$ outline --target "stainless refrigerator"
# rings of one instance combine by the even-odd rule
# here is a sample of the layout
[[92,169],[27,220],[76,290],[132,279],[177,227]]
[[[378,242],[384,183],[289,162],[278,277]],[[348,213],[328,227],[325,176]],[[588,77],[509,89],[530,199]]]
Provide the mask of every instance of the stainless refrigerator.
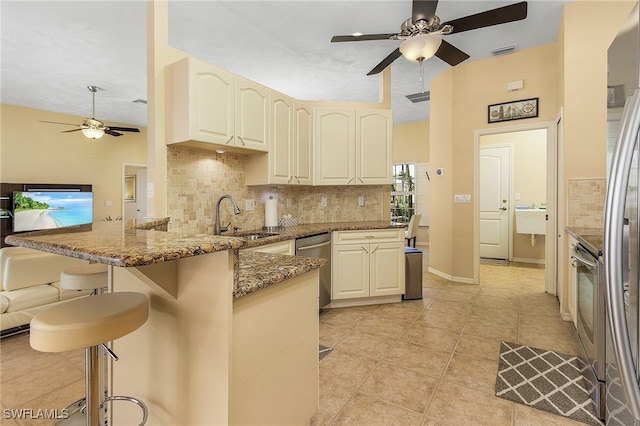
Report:
[[612,149],[608,151],[610,160],[605,211],[604,242],[604,257],[606,292],[606,344],[605,415],[607,425],[631,425],[640,426],[640,397],[639,328],[638,297],[640,281],[639,269],[640,239],[638,197],[639,177],[638,170],[640,123],[640,13],[637,4],[608,49],[608,81],[607,94],[608,146],[611,141]]

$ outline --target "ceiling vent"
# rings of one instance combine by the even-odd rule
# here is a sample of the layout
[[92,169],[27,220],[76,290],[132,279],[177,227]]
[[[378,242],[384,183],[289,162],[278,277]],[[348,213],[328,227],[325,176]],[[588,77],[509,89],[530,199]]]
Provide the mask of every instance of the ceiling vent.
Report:
[[135,99],[137,100],[133,100],[132,103],[147,104],[147,100],[143,99]]
[[430,91],[425,91],[427,92],[423,92],[407,95],[406,96],[411,102],[415,103],[422,102],[430,100]]
[[509,45],[507,46],[501,47],[491,50],[490,51],[491,54],[495,56],[503,55],[511,53],[517,50],[518,44],[512,44],[514,45]]

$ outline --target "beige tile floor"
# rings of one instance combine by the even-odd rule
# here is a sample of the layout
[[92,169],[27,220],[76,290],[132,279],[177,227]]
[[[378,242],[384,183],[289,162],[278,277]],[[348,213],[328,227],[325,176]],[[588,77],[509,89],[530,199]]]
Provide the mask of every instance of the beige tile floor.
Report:
[[[544,270],[524,267],[481,266],[481,285],[456,284],[424,272],[423,299],[395,304],[329,310],[320,317],[320,343],[335,348],[320,364],[320,397],[319,412],[313,423],[319,425],[580,425],[575,422],[494,397],[493,389],[497,368],[500,339],[571,354],[578,354],[578,344],[571,324],[560,320],[557,298],[544,293]],[[51,425],[54,421],[36,417],[40,408],[61,409],[84,394],[84,352],[80,351],[58,354],[40,353],[29,348],[29,336],[25,334],[0,340],[0,425]],[[33,409],[29,419],[8,419],[6,409]],[[425,270],[428,259],[425,252]]]
[[544,270],[524,266],[486,266],[482,265],[480,285],[457,284],[425,272],[423,276],[423,299],[394,304],[328,310],[320,316],[320,343],[335,349],[320,362],[320,403],[315,425],[576,425],[580,423],[494,397],[500,340],[504,340],[577,355],[579,346],[572,324],[561,320],[557,298],[544,292]]

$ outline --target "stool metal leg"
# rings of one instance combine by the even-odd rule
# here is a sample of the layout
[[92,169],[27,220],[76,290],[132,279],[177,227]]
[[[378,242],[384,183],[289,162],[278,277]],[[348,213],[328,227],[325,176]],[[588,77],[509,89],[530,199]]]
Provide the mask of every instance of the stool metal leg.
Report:
[[92,346],[85,349],[86,370],[85,374],[86,404],[86,422],[87,426],[105,426],[103,413],[101,409],[104,391],[102,381],[103,371],[99,368],[103,365],[100,359],[101,353],[100,346]]

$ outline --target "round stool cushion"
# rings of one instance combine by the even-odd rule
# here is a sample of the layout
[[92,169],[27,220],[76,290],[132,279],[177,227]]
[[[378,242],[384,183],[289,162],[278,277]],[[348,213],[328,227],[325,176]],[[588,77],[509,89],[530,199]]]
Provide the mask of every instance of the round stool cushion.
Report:
[[89,290],[107,287],[108,281],[108,273],[107,275],[108,265],[96,263],[64,269],[60,276],[60,287],[72,290]]
[[114,292],[71,300],[54,306],[39,313],[30,322],[30,343],[33,349],[44,352],[60,352],[95,346],[118,338],[130,333],[145,323],[148,317],[148,300],[146,296],[140,293],[130,292]]

